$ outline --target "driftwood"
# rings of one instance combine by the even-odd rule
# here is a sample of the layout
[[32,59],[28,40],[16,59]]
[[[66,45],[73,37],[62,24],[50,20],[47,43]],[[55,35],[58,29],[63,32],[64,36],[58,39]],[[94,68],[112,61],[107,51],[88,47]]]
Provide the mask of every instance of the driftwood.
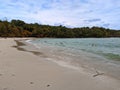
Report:
[[94,77],[105,74],[103,73],[99,73],[101,72],[96,71],[96,74],[92,76]]

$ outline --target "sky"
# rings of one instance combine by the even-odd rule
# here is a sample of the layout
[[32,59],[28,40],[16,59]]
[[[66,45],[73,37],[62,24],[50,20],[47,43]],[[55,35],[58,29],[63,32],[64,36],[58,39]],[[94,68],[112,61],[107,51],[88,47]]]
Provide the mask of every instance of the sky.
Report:
[[28,23],[33,23],[46,24],[53,25],[58,26],[56,25],[61,25],[69,27],[89,27],[96,26],[103,27],[107,28],[120,30],[120,0],[0,0],[0,19],[3,20],[8,19],[6,20],[18,19],[22,20]]

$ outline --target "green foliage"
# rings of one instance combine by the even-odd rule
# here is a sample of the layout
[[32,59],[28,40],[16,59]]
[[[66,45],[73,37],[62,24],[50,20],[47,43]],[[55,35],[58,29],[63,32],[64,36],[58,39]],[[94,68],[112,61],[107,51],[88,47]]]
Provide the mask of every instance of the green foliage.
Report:
[[18,20],[12,20],[11,23],[13,25],[18,26],[22,26],[26,23],[24,21]]
[[106,29],[102,27],[96,27],[88,28],[90,27],[74,28],[68,28],[64,26],[61,25],[59,26],[42,25],[41,25],[37,23],[32,24],[28,24],[23,21],[19,20],[12,20],[11,22],[5,21],[0,20],[0,36],[3,37],[42,37],[59,38],[79,38],[88,37],[86,38],[93,37],[98,37],[96,38],[105,37],[120,37],[120,30],[116,30]]

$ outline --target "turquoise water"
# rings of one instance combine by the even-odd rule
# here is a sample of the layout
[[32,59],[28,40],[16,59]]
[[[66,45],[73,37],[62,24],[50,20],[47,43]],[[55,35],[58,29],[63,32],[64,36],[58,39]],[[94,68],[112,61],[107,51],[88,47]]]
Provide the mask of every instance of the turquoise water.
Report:
[[84,38],[78,39],[80,38],[76,39],[50,39],[44,38],[46,39],[38,39],[32,42],[35,43],[44,45],[53,46],[58,46],[64,48],[73,50],[77,52],[82,51],[91,53],[96,54],[108,59],[112,60],[116,60],[120,61],[120,38]]
[[97,70],[101,72],[103,72],[106,74],[114,77],[120,79],[120,43],[120,38],[76,38],[70,39],[66,38],[62,39],[46,38],[39,38],[41,39],[37,39],[30,41],[29,42],[35,45],[42,54],[40,57],[42,57],[46,59],[54,62],[64,67],[66,67],[74,69],[81,69],[78,67],[82,67],[88,70],[88,71],[92,71],[92,72],[96,73],[96,69]]

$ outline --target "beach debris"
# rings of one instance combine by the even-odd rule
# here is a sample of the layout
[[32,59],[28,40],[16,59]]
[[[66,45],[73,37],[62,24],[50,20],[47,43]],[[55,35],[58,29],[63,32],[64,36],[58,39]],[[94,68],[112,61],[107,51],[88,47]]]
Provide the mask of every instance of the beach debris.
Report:
[[103,73],[99,73],[101,72],[96,71],[96,74],[92,76],[94,77],[105,74]]

